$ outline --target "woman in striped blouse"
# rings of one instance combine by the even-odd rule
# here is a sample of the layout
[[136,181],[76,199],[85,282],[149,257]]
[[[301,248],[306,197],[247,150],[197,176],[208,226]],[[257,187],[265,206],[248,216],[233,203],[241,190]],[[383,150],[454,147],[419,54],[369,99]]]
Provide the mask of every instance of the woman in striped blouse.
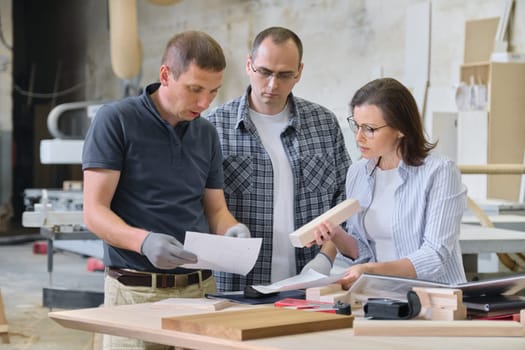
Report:
[[436,145],[425,138],[422,123],[415,100],[409,90],[394,78],[383,78],[369,82],[357,91],[350,104],[352,113],[348,120],[354,133],[362,158],[349,167],[346,180],[346,196],[359,200],[362,210],[347,221],[348,234],[339,226],[332,225],[328,222],[321,224],[315,232],[315,242],[320,245],[329,240],[335,243],[339,251],[351,265],[340,283],[347,289],[363,273],[381,274],[438,281],[454,284],[466,281],[459,244],[460,224],[466,202],[466,190],[461,181],[461,175],[453,161],[429,153]]

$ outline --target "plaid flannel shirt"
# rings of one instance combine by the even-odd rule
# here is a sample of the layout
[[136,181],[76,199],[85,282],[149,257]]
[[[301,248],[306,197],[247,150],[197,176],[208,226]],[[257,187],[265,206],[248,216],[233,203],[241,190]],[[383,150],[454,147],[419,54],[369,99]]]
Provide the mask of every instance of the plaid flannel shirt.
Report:
[[[245,285],[269,284],[271,275],[273,212],[273,171],[271,161],[261,142],[256,128],[249,117],[248,96],[251,88],[249,87],[244,95],[212,110],[206,117],[216,126],[222,145],[226,200],[229,208],[236,219],[248,226],[253,237],[263,238],[260,254],[252,271],[246,276],[220,272],[215,272],[218,290],[223,291],[243,290]],[[345,181],[346,173],[351,161],[336,116],[326,108],[290,94],[288,101],[291,113],[288,125],[280,136],[292,168],[294,188],[294,224],[296,229],[317,217],[345,199]],[[308,248],[295,249],[297,274],[318,252],[319,246]]]

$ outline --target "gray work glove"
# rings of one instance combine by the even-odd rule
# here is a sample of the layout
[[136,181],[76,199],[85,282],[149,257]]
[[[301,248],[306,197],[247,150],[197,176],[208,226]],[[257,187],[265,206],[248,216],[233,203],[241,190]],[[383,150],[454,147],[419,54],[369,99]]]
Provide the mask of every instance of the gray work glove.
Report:
[[310,269],[316,270],[315,271],[328,276],[329,275],[332,268],[332,263],[328,256],[324,253],[320,252],[311,260],[305,265],[301,271],[301,273],[303,273]]
[[181,265],[189,263],[195,263],[199,260],[196,255],[184,249],[183,245],[175,238],[169,235],[160,233],[149,232],[148,234],[142,243],[141,248],[141,253],[148,258],[149,261],[156,267],[160,269],[173,269]]
[[251,234],[247,226],[241,223],[239,223],[231,227],[226,231],[225,236],[235,237],[242,238],[250,238]]

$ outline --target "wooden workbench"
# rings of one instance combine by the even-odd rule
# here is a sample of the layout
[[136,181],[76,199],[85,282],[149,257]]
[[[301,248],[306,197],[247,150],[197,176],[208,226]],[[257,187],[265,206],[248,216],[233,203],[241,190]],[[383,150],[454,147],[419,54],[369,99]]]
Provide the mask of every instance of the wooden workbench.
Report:
[[[486,350],[490,349],[521,350],[525,349],[525,337],[416,337],[354,336],[351,328],[294,335],[274,337],[245,341],[236,341],[161,329],[161,317],[167,317],[188,314],[188,309],[172,309],[155,307],[153,303],[142,304],[51,312],[49,316],[64,327],[93,332],[138,338],[148,341],[193,349],[205,349],[224,350],[239,349],[256,350],[287,349],[291,350],[328,349],[332,350],[353,348],[362,350],[397,349],[430,349],[441,350],[445,348],[452,349],[467,349]],[[216,312],[225,312],[253,307],[240,305]],[[203,312],[207,311],[196,311],[192,309],[192,313]]]
[[525,253],[525,232],[500,228],[486,227],[477,225],[461,224],[460,241],[462,254],[498,253]]

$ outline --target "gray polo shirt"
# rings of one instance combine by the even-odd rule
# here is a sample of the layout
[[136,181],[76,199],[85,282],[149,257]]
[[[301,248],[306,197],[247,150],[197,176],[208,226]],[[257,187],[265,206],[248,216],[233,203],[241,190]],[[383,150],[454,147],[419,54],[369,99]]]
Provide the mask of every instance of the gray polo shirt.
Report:
[[[186,231],[210,232],[202,204],[204,188],[223,188],[222,154],[218,136],[213,124],[200,117],[193,121],[180,123],[174,128],[159,115],[149,95],[158,89],[159,84],[152,84],[147,87],[141,96],[127,98],[104,106],[99,110],[88,131],[83,150],[83,170],[93,168],[111,169],[120,171],[120,179],[111,203],[111,209],[129,225],[151,231],[173,235],[183,243]],[[114,247],[104,243],[104,262],[106,266],[128,268],[144,271],[159,271],[143,256],[134,252]],[[171,272],[183,273],[185,269],[178,269]]]

